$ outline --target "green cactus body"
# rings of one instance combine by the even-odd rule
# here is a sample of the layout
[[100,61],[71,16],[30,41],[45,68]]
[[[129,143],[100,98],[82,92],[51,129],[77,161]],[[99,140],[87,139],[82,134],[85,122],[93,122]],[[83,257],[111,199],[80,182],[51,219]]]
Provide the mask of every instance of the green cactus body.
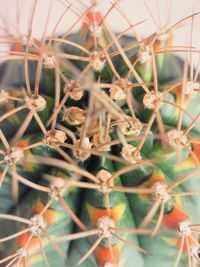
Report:
[[[198,238],[200,213],[199,209],[200,197],[199,163],[200,157],[199,125],[200,101],[198,82],[189,80],[185,63],[172,52],[171,37],[174,29],[158,32],[143,40],[137,33],[134,37],[124,34],[115,34],[108,26],[106,16],[94,10],[93,3],[88,10],[80,14],[74,5],[66,6],[65,1],[60,1],[66,8],[74,11],[82,25],[78,32],[73,33],[69,30],[62,35],[54,35],[39,41],[27,35],[28,40],[27,44],[15,39],[7,61],[3,65],[0,86],[0,255],[0,266],[27,267],[70,267],[74,266],[91,267],[195,267],[200,266]],[[116,8],[124,18],[120,3],[116,2],[111,8]],[[193,20],[197,14],[193,14],[184,20]]]

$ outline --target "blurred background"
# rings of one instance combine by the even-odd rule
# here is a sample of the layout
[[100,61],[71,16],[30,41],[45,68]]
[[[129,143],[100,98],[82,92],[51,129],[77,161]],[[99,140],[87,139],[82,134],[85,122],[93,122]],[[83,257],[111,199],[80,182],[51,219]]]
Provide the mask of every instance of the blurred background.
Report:
[[[57,27],[56,32],[61,33],[69,28],[77,18],[78,15],[89,7],[92,1],[86,0],[73,0],[69,1],[65,0],[0,0],[1,6],[0,15],[1,52],[8,50],[8,44],[4,37],[9,34],[17,36],[20,34],[27,33],[28,28],[27,26],[31,16],[34,2],[37,2],[33,23],[32,31],[32,35],[37,38],[40,38],[44,31],[46,35],[50,35],[55,25],[66,9],[71,3],[73,8],[67,10]],[[125,14],[131,24],[134,24],[144,20],[144,22],[137,26],[137,30],[141,33],[142,36],[148,36],[167,24],[172,25],[183,18],[200,11],[200,0],[123,0],[118,1],[121,9]],[[185,45],[189,46],[192,35],[192,46],[200,50],[200,14],[194,17],[193,33],[191,36],[191,30],[192,20],[191,18],[182,23],[174,32],[174,45]],[[107,21],[114,31],[118,32],[122,31],[128,27],[127,21],[121,15],[115,7],[112,10],[106,18]],[[110,8],[115,1],[113,0],[97,0],[97,7],[104,15],[109,8]],[[81,27],[82,21],[73,29],[76,30]],[[194,61],[197,61],[198,56],[194,57]],[[45,24],[47,24],[47,27],[45,31]],[[47,19],[49,13],[49,19]]]

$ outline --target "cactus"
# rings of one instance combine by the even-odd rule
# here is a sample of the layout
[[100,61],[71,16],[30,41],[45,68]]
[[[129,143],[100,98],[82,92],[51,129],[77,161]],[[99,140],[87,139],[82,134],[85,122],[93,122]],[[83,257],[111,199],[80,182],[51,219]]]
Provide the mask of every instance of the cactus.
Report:
[[[141,37],[137,29],[138,24],[142,25],[143,21],[132,25],[118,0],[113,2],[105,14],[98,11],[94,1],[82,11],[75,5],[63,0],[59,0],[63,8],[63,12],[49,37],[45,31],[40,41],[32,36],[32,26],[38,1],[34,1],[33,9],[27,34],[17,36],[7,33],[6,40],[12,45],[8,55],[0,55],[4,62],[1,71],[0,95],[0,266],[37,267],[73,266],[92,267],[171,267],[191,267],[200,266],[199,250],[200,194],[199,168],[200,164],[200,121],[200,85],[198,81],[199,66],[194,70],[192,60],[194,56],[199,56],[199,51],[192,46],[193,27],[199,13],[194,13],[173,24],[168,24],[146,38]],[[176,47],[171,43],[177,27],[191,25],[190,45]],[[115,9],[128,26],[122,33],[116,33],[109,27],[109,14]],[[56,28],[69,10],[76,16],[76,22],[61,35],[55,34]],[[180,59],[175,53],[185,53],[190,59],[189,63]],[[78,24],[82,24],[77,32],[72,31]]]

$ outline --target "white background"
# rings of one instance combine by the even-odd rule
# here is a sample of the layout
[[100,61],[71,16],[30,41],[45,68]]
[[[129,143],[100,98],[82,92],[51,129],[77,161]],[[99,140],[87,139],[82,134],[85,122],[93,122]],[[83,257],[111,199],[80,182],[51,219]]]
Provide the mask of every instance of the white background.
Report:
[[[144,36],[148,36],[160,27],[164,26],[167,23],[173,23],[188,15],[200,10],[200,0],[145,0],[150,10],[150,12],[148,12],[143,0],[121,0],[120,4],[123,10],[132,23],[133,24],[145,19],[146,21],[136,28]],[[0,13],[1,17],[0,22],[1,30],[0,28],[1,38],[0,43],[3,43],[5,40],[4,36],[10,33],[17,35],[20,33],[26,33],[29,17],[30,19],[32,4],[37,0],[0,0]],[[44,30],[45,21],[51,5],[51,9],[46,34],[49,35],[58,19],[61,15],[63,11],[70,2],[66,0],[38,0],[32,30],[32,36],[39,38]],[[174,45],[189,45],[191,23],[191,19],[180,28],[174,32]],[[118,32],[125,29],[128,25],[118,12],[114,8],[107,18],[107,21],[113,29]],[[60,33],[69,28],[77,17],[72,12],[68,11],[65,15],[58,27],[57,32]],[[200,48],[200,15],[194,18],[193,47]],[[71,0],[71,2],[78,10],[83,11],[88,7],[91,1],[83,0]],[[111,7],[111,0],[98,0],[98,7],[104,15],[107,9]],[[5,45],[0,47],[2,51],[6,49]],[[150,14],[151,12],[156,22],[155,24]],[[62,1],[68,3],[65,7],[61,2]]]

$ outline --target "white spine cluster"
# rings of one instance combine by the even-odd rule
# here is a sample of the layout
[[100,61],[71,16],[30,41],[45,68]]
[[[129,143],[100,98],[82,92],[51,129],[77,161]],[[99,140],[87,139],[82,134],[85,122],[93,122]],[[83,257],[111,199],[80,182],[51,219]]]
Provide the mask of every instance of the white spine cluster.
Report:
[[53,132],[51,131],[50,130],[47,134],[46,141],[48,145],[53,147],[55,144],[64,143],[67,138],[66,134],[64,134],[66,133],[60,130],[54,130]]
[[111,173],[105,170],[100,170],[97,174],[96,176],[99,182],[100,188],[99,190],[103,193],[108,193],[112,191],[110,187],[113,185],[113,180],[109,178],[113,177]]
[[139,135],[141,131],[143,126],[142,125],[140,121],[136,118],[133,118],[132,117],[128,118],[123,122],[119,123],[118,127],[119,127],[123,134],[128,136],[129,135],[133,135],[137,136]]
[[122,147],[122,149],[121,154],[124,159],[132,164],[136,164],[140,159],[141,161],[141,157],[139,153],[135,153],[137,150],[137,148],[130,144],[128,144]]
[[101,72],[103,69],[105,65],[105,60],[101,58],[103,58],[103,55],[98,53],[99,52],[94,52],[92,56],[91,67],[92,65],[93,70],[97,72]]
[[111,218],[107,216],[102,216],[104,217],[100,217],[98,221],[97,226],[101,231],[101,236],[104,238],[108,238],[112,237],[112,233],[115,232],[110,228],[115,228],[115,223]]
[[14,147],[10,148],[10,149],[4,157],[5,162],[9,163],[7,164],[11,164],[21,161],[24,157],[24,153],[22,149],[17,147]]
[[51,69],[53,69],[55,66],[56,59],[55,58],[53,55],[49,55],[45,53],[43,55],[43,64],[46,68]]
[[[74,149],[73,152],[74,156],[79,159],[82,160],[84,160],[88,158],[89,157],[91,153],[90,154],[90,149],[91,149],[93,144],[92,143],[88,137],[85,137],[82,142],[81,147],[80,149]],[[80,146],[81,140],[79,139],[73,144],[78,148]],[[84,149],[81,149],[82,148]],[[85,149],[87,150],[84,150]]]
[[126,98],[126,95],[123,89],[120,85],[115,82],[111,85],[109,92],[110,90],[110,95],[113,100],[118,101],[122,100]]
[[183,131],[179,131],[175,129],[173,129],[169,131],[166,134],[166,140],[169,145],[174,148],[180,147],[181,143],[186,145],[188,140],[187,141],[187,136],[185,135],[183,135]]
[[150,92],[145,94],[143,99],[143,103],[145,107],[149,109],[154,109],[159,103],[160,105],[160,101],[161,103],[163,99],[163,94],[160,92],[158,92],[153,90],[151,91]]
[[34,95],[30,97],[27,97],[27,101],[31,103],[31,104],[37,112],[43,111],[44,110],[46,106],[46,102],[45,98],[39,95],[38,95],[35,97]]
[[45,224],[44,219],[42,215],[36,214],[38,215],[36,215],[31,218],[31,222],[29,228],[29,232],[34,236],[39,236],[41,231],[42,230],[40,229],[45,227]]
[[66,184],[64,180],[65,179],[59,178],[57,177],[53,183],[52,182],[51,188],[51,192],[49,194],[50,198],[51,198],[56,201],[59,201],[59,195],[61,195],[64,188]]
[[84,92],[80,84],[76,81],[72,80],[68,80],[65,85],[64,89],[63,90],[64,93],[69,92],[69,94],[70,98],[71,98],[75,101],[77,101],[81,99],[83,95],[83,91]]
[[189,80],[186,84],[185,89],[185,94],[188,95],[193,95],[197,94],[198,90],[197,92],[197,89],[200,89],[200,84],[196,82],[190,81]]
[[147,62],[151,59],[151,50],[149,46],[145,46],[145,49],[143,48],[139,51],[138,56],[138,61],[142,64],[143,64]]
[[19,248],[16,252],[19,260],[21,260],[26,259],[28,254],[27,253],[26,249],[22,248]]
[[188,221],[181,221],[178,225],[178,230],[181,236],[182,235],[189,237],[191,235],[192,231],[191,232],[190,222]]
[[168,202],[171,198],[171,196],[168,191],[167,188],[168,188],[167,184],[160,182],[156,182],[152,187],[153,190],[154,188],[155,192],[155,197],[161,199],[164,203]]
[[84,110],[80,108],[73,106],[75,107],[65,108],[64,109],[63,120],[66,120],[69,124],[74,125],[79,125],[85,122],[86,117],[85,114]]
[[[111,145],[109,143],[111,142],[111,138],[110,135],[105,136],[107,137],[101,138],[100,133],[97,133],[93,135],[92,141],[95,147],[97,147],[98,151],[110,151],[110,149]],[[109,144],[104,144],[107,143]],[[101,140],[102,139],[104,140]]]

